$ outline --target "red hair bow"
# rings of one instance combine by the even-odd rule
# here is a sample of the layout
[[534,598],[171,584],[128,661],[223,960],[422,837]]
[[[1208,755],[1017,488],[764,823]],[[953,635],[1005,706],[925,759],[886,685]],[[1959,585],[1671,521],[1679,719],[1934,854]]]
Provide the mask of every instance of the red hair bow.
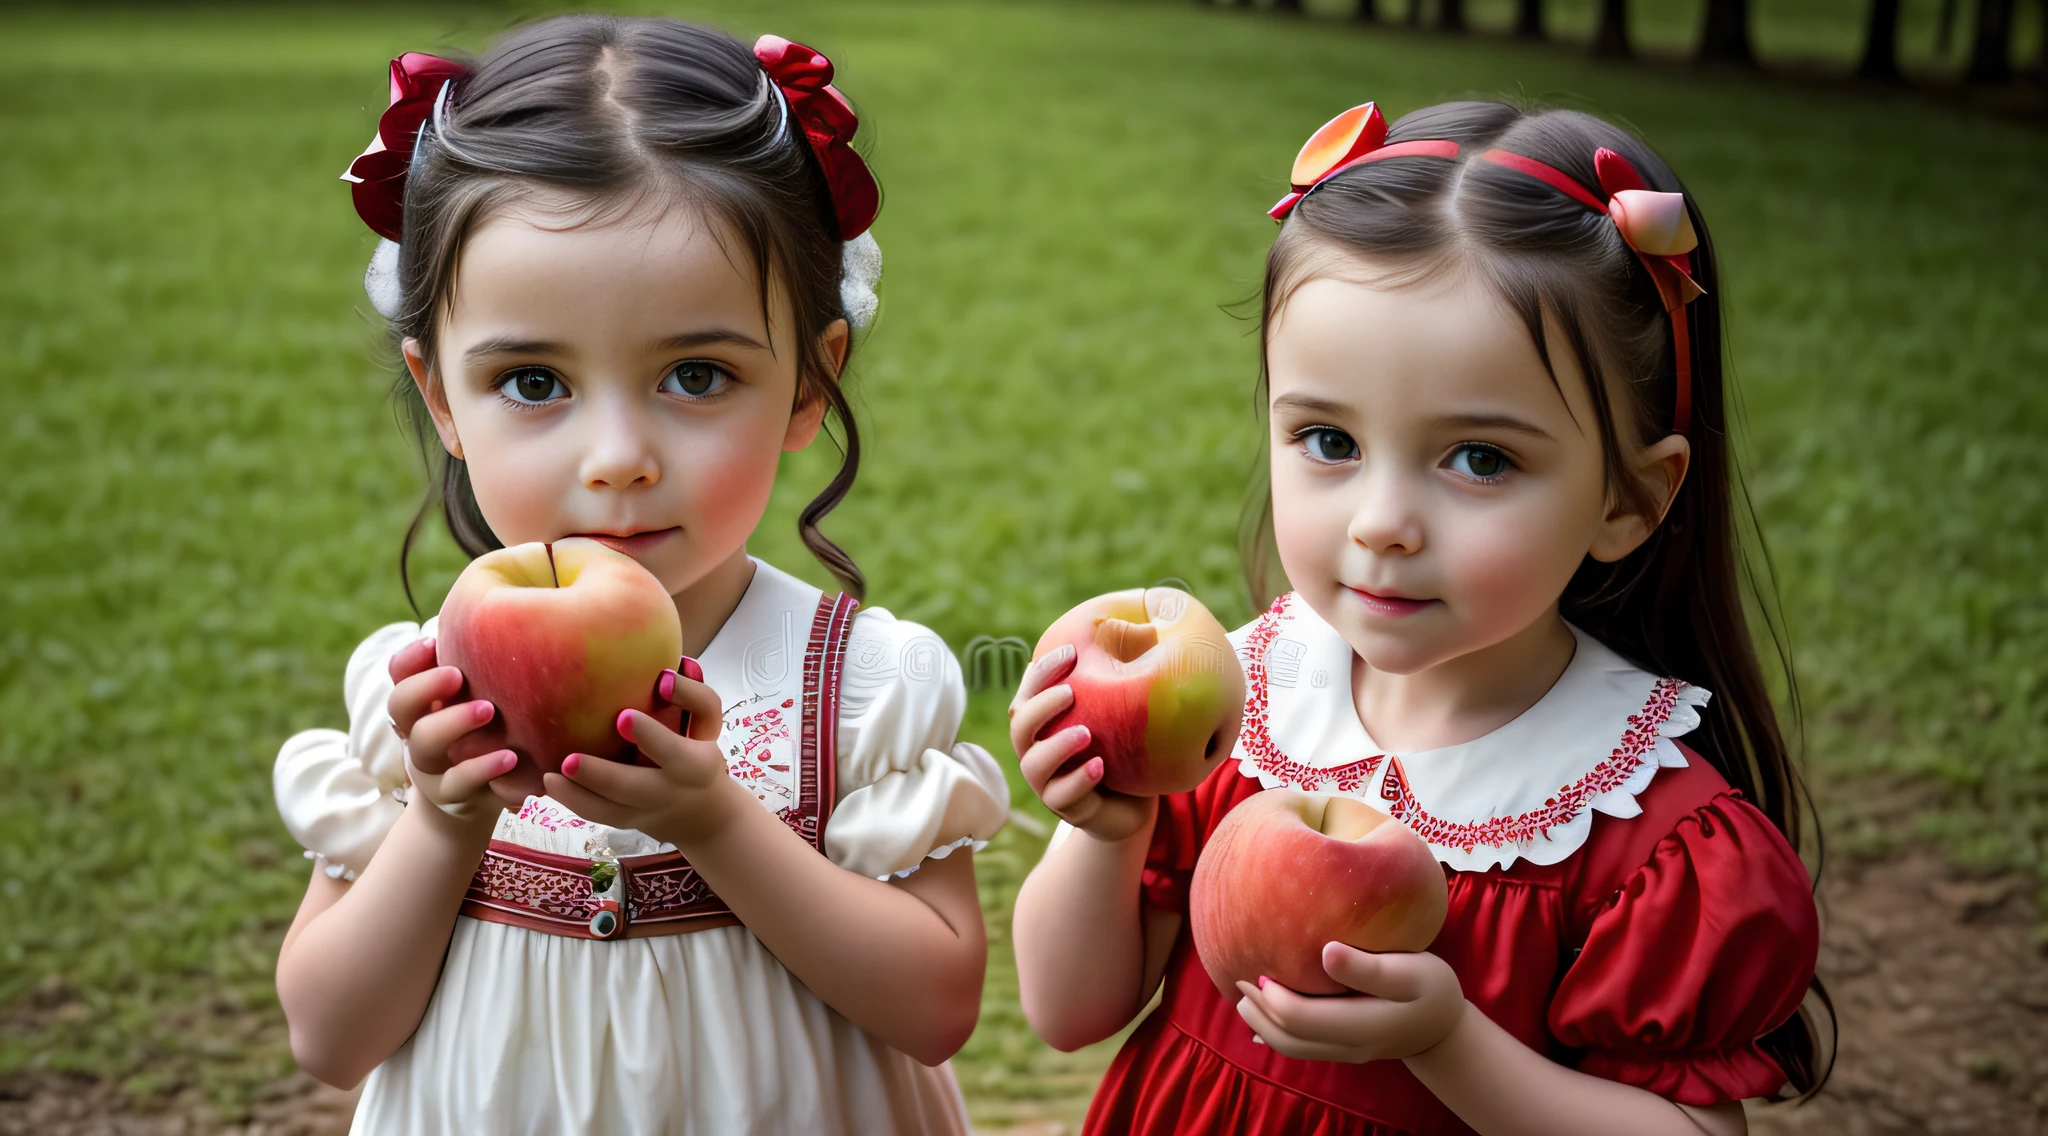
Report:
[[369,147],[351,163],[341,179],[352,183],[352,198],[358,214],[373,231],[393,242],[401,240],[405,179],[421,129],[448,84],[468,77],[462,64],[417,52],[404,54],[390,63],[390,103],[380,119],[378,130]]
[[850,145],[858,126],[858,117],[837,89],[830,85],[835,69],[827,57],[812,49],[775,35],[762,35],[752,51],[782,95],[790,119],[799,125],[823,171],[834,204],[841,241],[852,241],[871,226],[880,208],[880,190],[865,161]]

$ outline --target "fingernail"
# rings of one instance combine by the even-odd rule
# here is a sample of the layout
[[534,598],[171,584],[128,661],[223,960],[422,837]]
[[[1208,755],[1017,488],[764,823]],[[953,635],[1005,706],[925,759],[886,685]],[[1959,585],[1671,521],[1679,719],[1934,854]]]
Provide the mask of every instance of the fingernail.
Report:
[[678,677],[674,670],[664,670],[658,683],[657,690],[660,697],[665,701],[672,700],[676,682]]
[[444,701],[437,699],[431,701],[429,707],[429,712],[437,712],[444,708]]
[[1264,975],[1260,975],[1257,980],[1257,985],[1259,989],[1263,991],[1272,980]]
[[1103,775],[1104,763],[1102,758],[1098,757],[1089,760],[1084,766],[1084,770],[1088,778],[1092,781],[1099,781]]
[[1264,1045],[1266,1044],[1261,1037],[1255,1034],[1253,1039],[1255,1044]]
[[1052,654],[1056,661],[1063,662],[1075,655],[1076,647],[1069,642],[1058,647]]
[[499,752],[497,766],[502,771],[509,771],[517,764],[518,758],[515,752],[508,749]]
[[620,712],[615,722],[615,727],[618,733],[627,741],[635,741],[632,731],[633,723],[633,710],[627,709]]
[[431,650],[437,650],[437,638],[432,636],[422,637],[421,643]]
[[478,700],[472,704],[474,716],[479,723],[491,721],[495,713],[495,707],[488,701]]
[[702,682],[704,675],[701,665],[696,659],[686,656],[681,661],[682,674],[692,681]]
[[580,767],[582,756],[574,752],[564,758],[561,767],[561,771],[564,776],[573,778]]

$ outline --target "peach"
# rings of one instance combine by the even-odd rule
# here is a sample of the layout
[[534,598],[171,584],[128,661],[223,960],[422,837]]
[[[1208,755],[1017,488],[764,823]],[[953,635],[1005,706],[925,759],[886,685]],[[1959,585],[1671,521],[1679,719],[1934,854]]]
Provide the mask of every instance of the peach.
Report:
[[1322,969],[1321,952],[1326,943],[1336,940],[1365,951],[1420,951],[1430,946],[1448,913],[1445,874],[1426,842],[1388,814],[1348,797],[1275,788],[1254,794],[1229,812],[1210,837],[1198,860],[1189,895],[1191,932],[1199,958],[1218,988],[1233,1002],[1239,994],[1234,983],[1269,977],[1301,993],[1332,994],[1348,992]]
[[679,664],[682,637],[673,599],[657,579],[632,558],[590,538],[568,538],[548,544],[535,542],[493,551],[471,562],[446,597],[439,616],[437,662],[462,670],[469,697],[489,700],[498,710],[494,720],[460,739],[449,755],[456,760],[510,747],[520,760],[507,777],[512,787],[541,794],[541,773],[557,770],[570,752],[621,760],[637,760],[637,751],[615,730],[616,715],[628,708],[649,712],[672,727],[680,726],[680,710],[654,706],[660,673]]
[[1078,722],[1088,726],[1093,738],[1077,761],[1100,756],[1104,763],[1103,785],[1113,791],[1141,797],[1192,790],[1231,749],[1241,723],[1244,697],[1244,672],[1220,622],[1193,596],[1173,588],[1157,587],[1112,593],[1084,602],[1061,617],[1040,637],[1034,659],[1070,642],[1078,649],[1075,665],[1065,681],[1073,690],[1074,704],[1044,727],[1045,736]]

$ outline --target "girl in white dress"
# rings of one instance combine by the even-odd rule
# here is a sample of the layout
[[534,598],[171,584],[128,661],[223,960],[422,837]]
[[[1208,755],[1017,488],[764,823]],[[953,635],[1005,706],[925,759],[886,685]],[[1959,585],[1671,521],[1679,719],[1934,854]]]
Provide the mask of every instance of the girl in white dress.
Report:
[[348,176],[362,217],[385,238],[367,281],[409,369],[400,390],[445,450],[437,496],[465,550],[590,535],[638,559],[675,597],[686,655],[656,694],[688,715],[682,735],[637,710],[620,714],[619,731],[648,761],[638,766],[572,756],[544,776],[507,749],[453,760],[450,748],[499,711],[466,697],[460,671],[436,664],[434,621],[390,625],[366,639],[346,668],[349,731],[311,730],[287,741],[274,771],[279,810],[318,865],[277,965],[295,1058],[325,1082],[364,1086],[355,1132],[964,1133],[965,1108],[946,1062],[974,1028],[987,950],[970,861],[1007,816],[1007,789],[988,754],[955,738],[966,698],[957,662],[932,632],[800,581],[746,554],[784,452],[804,448],[836,411],[847,461],[801,520],[805,542],[854,595],[859,571],[816,527],[854,480],[858,436],[839,385],[852,333],[874,310],[876,184],[849,142],[857,125],[821,54],[771,36],[749,49],[718,32],[670,21],[576,16],[516,30],[472,66],[413,54],[392,63],[392,106]]

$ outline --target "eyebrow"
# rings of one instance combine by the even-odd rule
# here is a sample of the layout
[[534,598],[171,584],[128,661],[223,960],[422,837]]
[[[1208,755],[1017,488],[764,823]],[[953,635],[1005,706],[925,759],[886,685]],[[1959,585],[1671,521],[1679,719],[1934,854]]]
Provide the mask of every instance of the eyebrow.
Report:
[[1524,419],[1504,414],[1465,414],[1443,416],[1434,420],[1433,424],[1440,427],[1481,430],[1494,429],[1519,433],[1537,438],[1548,439],[1552,437],[1550,432]]
[[1315,415],[1338,416],[1351,412],[1352,408],[1340,402],[1301,394],[1289,394],[1282,396],[1274,401],[1271,408],[1273,412],[1286,411],[1297,411]]
[[[653,345],[655,351],[689,350],[716,345],[727,345],[773,352],[770,348],[751,336],[731,328],[713,328],[671,336]],[[471,363],[494,356],[505,355],[555,356],[567,353],[564,346],[555,342],[502,337],[482,341],[463,352],[465,361]]]

